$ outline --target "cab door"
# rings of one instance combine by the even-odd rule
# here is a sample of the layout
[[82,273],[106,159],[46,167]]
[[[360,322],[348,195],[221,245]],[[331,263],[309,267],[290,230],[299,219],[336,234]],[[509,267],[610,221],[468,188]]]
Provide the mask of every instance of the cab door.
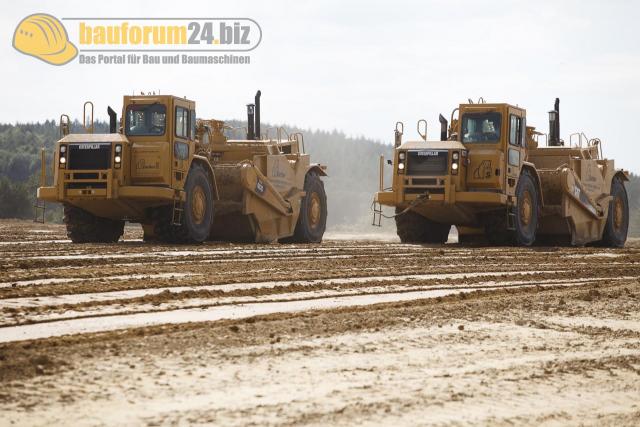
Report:
[[173,125],[174,123],[172,158],[172,188],[183,188],[188,171],[191,145],[190,143],[193,137],[191,134],[190,115],[192,109],[189,102],[178,99],[175,101],[173,111]]
[[506,194],[510,196],[514,196],[523,161],[525,157],[525,151],[526,117],[524,111],[513,108],[508,108],[508,134],[506,140],[506,150],[505,154],[506,160]]
[[469,189],[476,191],[502,191],[504,179],[503,165],[504,161],[503,137],[506,128],[503,112],[494,107],[482,106],[480,107],[465,107],[461,114],[461,141],[468,150],[468,163],[466,171],[466,182]]

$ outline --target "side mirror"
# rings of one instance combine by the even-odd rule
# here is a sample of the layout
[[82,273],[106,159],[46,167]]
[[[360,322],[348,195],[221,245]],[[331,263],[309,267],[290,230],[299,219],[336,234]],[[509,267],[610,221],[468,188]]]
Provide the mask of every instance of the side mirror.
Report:
[[392,165],[393,163],[391,159],[388,159],[387,162],[388,165]]

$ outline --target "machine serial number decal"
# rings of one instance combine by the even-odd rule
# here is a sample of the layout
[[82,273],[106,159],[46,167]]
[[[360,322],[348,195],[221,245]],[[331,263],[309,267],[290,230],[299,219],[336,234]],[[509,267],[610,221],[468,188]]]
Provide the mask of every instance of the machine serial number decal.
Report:
[[419,156],[438,156],[439,154],[439,152],[437,151],[420,151],[416,154]]

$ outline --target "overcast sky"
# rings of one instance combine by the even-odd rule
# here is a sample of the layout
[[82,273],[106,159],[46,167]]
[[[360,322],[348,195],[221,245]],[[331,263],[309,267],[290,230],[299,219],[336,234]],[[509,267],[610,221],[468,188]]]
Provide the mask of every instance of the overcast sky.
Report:
[[[640,111],[640,1],[385,1],[201,1],[89,1],[41,2],[23,1],[2,4],[2,64],[0,70],[5,101],[0,122],[35,121],[58,117],[63,112],[81,120],[82,102],[92,99],[105,120],[107,104],[120,111],[122,94],[157,89],[196,100],[200,118],[244,118],[245,106],[258,88],[262,90],[263,121],[294,124],[306,128],[344,131],[347,135],[362,136],[390,143],[395,121],[404,120],[408,137],[415,137],[415,122],[422,117],[428,120],[430,137],[437,138],[438,112],[448,116],[453,108],[468,98],[484,97],[488,102],[509,102],[527,108],[528,122],[547,132],[548,113],[556,96],[561,98],[561,133],[566,140],[575,130],[603,139],[605,154],[616,159],[617,165],[640,173],[640,151],[637,140]],[[59,17],[253,17],[264,31],[261,45],[252,53],[250,65],[83,66],[75,62],[57,68],[16,52],[10,44],[17,24],[24,16],[41,11]]]

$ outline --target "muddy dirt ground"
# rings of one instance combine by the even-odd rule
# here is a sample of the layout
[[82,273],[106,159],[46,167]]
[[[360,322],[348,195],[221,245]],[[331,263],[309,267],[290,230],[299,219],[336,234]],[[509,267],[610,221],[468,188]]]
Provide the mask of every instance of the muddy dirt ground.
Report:
[[0,222],[0,425],[166,425],[181,424],[258,425],[343,425],[360,424],[405,425],[640,425],[640,245],[631,241],[625,249],[581,248],[473,248],[450,244],[440,247],[402,245],[394,240],[352,240],[352,236],[329,235],[322,245],[245,245],[212,242],[194,247],[142,244],[138,227],[127,228],[123,242],[110,245],[74,245],[67,241],[63,227],[20,221]]

